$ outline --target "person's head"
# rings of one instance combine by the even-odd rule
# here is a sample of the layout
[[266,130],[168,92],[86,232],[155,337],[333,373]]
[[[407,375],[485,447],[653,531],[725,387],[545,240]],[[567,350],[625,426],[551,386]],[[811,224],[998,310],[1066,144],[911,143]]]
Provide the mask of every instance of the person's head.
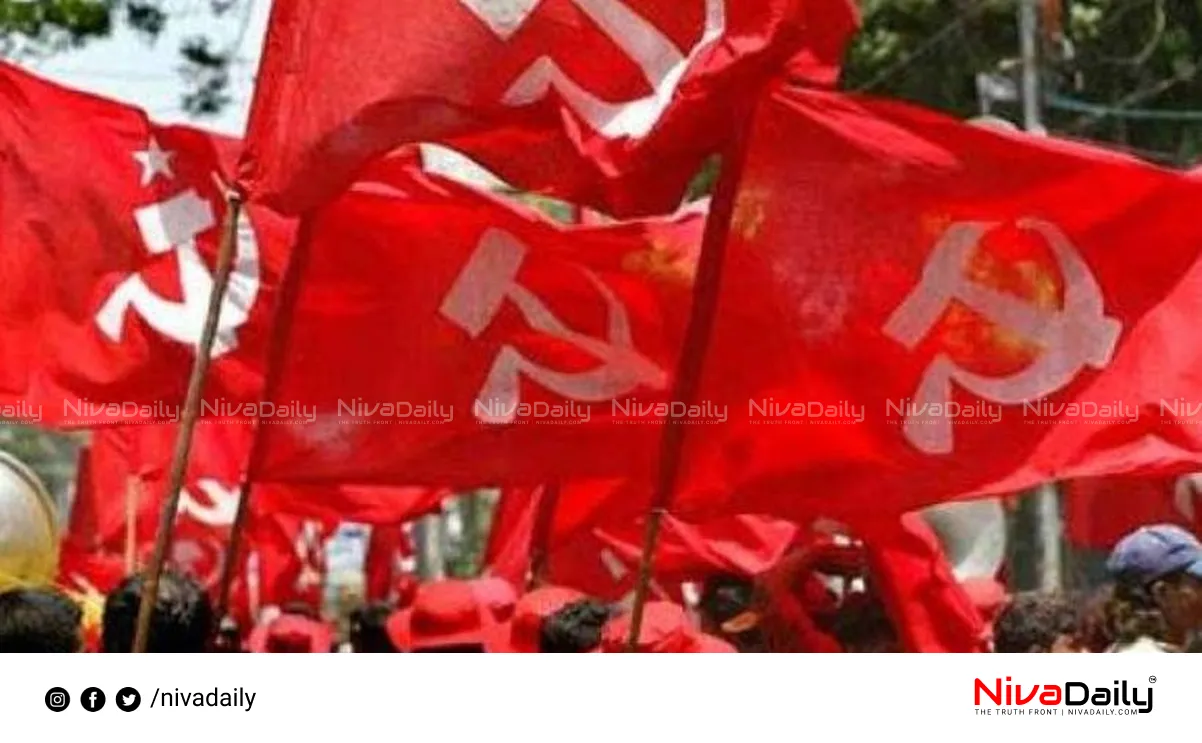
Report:
[[752,580],[736,575],[724,573],[708,576],[702,584],[698,605],[703,629],[710,632],[719,632],[722,625],[749,610],[753,604],[754,586]]
[[1075,634],[1075,645],[1079,650],[1091,653],[1104,653],[1115,644],[1116,638],[1108,617],[1114,592],[1114,585],[1104,585],[1082,599],[1078,617],[1078,628]]
[[765,640],[759,622],[759,613],[756,609],[756,590],[753,580],[741,576],[723,573],[707,577],[702,586],[698,607],[703,631],[723,638],[732,643],[742,652],[758,652],[765,648]]
[[1202,544],[1186,530],[1171,525],[1157,525],[1142,528],[1125,537],[1116,545],[1106,564],[1115,584],[1108,610],[1108,620],[1119,643],[1131,642],[1143,636],[1178,645],[1183,644],[1190,635],[1202,628]]
[[1000,613],[994,623],[994,653],[1046,653],[1062,650],[1075,644],[1075,638],[1079,629],[1078,612],[1072,601],[1060,594],[1032,592],[1016,595]]
[[80,651],[82,645],[81,624],[82,612],[78,605],[65,596],[55,591],[46,589],[13,589],[0,594],[0,653],[70,653]]
[[[181,653],[204,652],[212,627],[213,613],[208,597],[196,582],[189,578],[165,570],[160,579],[151,619],[147,651],[159,653]],[[106,599],[103,620],[103,650],[108,653],[130,652],[133,646],[137,617],[145,580],[142,575],[127,577]]]
[[877,653],[900,652],[901,644],[896,630],[883,604],[874,594],[860,592],[852,595],[844,600],[835,613],[818,621],[820,628],[832,635],[848,653]]
[[356,608],[350,615],[349,638],[353,653],[394,653],[398,650],[393,644],[387,632],[387,623],[392,611],[391,607],[384,603],[375,603]]
[[597,648],[600,643],[603,627],[616,612],[612,606],[595,599],[587,598],[567,604],[544,619],[540,627],[539,653],[587,653]]
[[508,626],[508,636],[504,646],[505,652],[528,653],[540,652],[543,624],[547,618],[566,606],[580,601],[586,598],[582,593],[573,589],[559,586],[542,586],[521,596],[516,603],[513,616]]

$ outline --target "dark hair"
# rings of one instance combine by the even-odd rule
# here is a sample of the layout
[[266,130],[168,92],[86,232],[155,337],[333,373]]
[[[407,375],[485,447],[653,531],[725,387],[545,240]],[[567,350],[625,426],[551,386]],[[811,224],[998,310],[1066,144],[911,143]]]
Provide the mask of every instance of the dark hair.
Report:
[[0,653],[67,653],[78,652],[81,647],[80,623],[82,612],[78,605],[59,592],[48,589],[16,589],[0,594]]
[[[198,584],[190,578],[167,571],[161,575],[151,621],[147,651],[159,653],[180,653],[201,652],[205,650],[213,620],[213,612],[208,597]],[[106,598],[103,622],[103,648],[106,653],[130,652],[133,645],[137,616],[144,583],[144,576],[129,576]]]
[[724,573],[707,577],[702,587],[698,607],[704,616],[716,625],[720,625],[748,611],[753,605],[755,591],[753,582],[745,577]]
[[1104,608],[1105,625],[1114,642],[1125,645],[1136,641],[1142,637],[1149,637],[1155,640],[1165,642],[1169,640],[1170,626],[1156,597],[1160,586],[1177,584],[1184,574],[1178,573],[1146,584],[1120,579],[1114,584]]
[[994,623],[994,653],[1050,652],[1058,639],[1066,635],[1076,637],[1080,626],[1079,615],[1072,601],[1060,594],[1033,592],[1017,594],[1000,613]]
[[388,604],[378,602],[359,607],[351,612],[349,620],[349,639],[354,653],[398,653],[389,636],[385,625],[393,611]]
[[728,631],[723,625],[754,610],[762,615],[767,597],[760,595],[753,580],[745,577],[728,573],[721,573],[706,577],[702,585],[697,607],[700,613],[703,631],[725,639],[734,645],[740,653],[765,652],[767,642],[764,630],[758,625],[736,632]]
[[874,594],[858,594],[853,598],[846,600],[832,616],[818,618],[816,622],[818,628],[832,635],[848,652],[892,652],[898,648],[899,640],[897,631],[885,607]]
[[544,653],[586,653],[596,648],[600,643],[603,628],[606,623],[615,613],[613,607],[596,599],[587,598],[567,604],[549,616],[542,622],[539,639],[539,652]]
[[1079,613],[1079,624],[1075,636],[1077,645],[1083,650],[1090,653],[1105,653],[1116,641],[1107,616],[1107,608],[1113,594],[1113,586],[1107,585],[1098,589],[1082,601]]

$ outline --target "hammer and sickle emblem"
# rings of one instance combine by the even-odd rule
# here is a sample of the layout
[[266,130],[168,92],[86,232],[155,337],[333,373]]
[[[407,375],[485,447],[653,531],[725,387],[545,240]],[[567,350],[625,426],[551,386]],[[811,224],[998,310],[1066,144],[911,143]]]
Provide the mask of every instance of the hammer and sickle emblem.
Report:
[[[533,104],[545,98],[552,89],[593,129],[606,138],[642,138],[649,134],[670,104],[689,67],[725,34],[727,22],[725,0],[705,0],[705,26],[700,40],[689,53],[682,51],[653,24],[619,0],[570,0],[639,67],[652,92],[640,99],[618,103],[606,102],[582,87],[548,56],[542,56],[521,74],[504,95],[501,102],[516,107]],[[507,39],[517,32],[542,0],[516,0],[510,3],[499,3],[494,0],[458,0],[461,4],[487,24],[500,38]]]
[[520,379],[524,373],[542,386],[566,398],[589,403],[602,402],[629,393],[643,385],[656,389],[666,388],[668,373],[635,349],[627,309],[599,277],[585,269],[584,274],[606,303],[609,317],[607,338],[603,340],[576,331],[565,324],[532,292],[516,280],[528,249],[510,233],[492,228],[484,235],[443,302],[440,313],[475,339],[491,324],[507,299],[517,307],[532,328],[567,341],[598,359],[602,364],[591,371],[566,373],[547,368],[530,360],[514,347],[506,346],[501,349],[477,397],[476,414],[479,419],[492,423],[512,423],[520,397]]
[[[1017,405],[1037,400],[1064,388],[1087,366],[1100,370],[1109,364],[1123,327],[1117,320],[1106,316],[1101,286],[1061,228],[1044,220],[1028,218],[1018,221],[1018,227],[1043,236],[1058,263],[1064,283],[1064,306],[1060,312],[1046,312],[1010,294],[999,292],[966,279],[966,269],[983,237],[1001,224],[994,222],[968,222],[951,226],[933,249],[919,284],[887,321],[882,331],[911,351],[932,329],[952,300],[957,300],[989,320],[1040,347],[1039,357],[1024,370],[1006,377],[981,376],[957,366],[947,355],[939,354],[928,367],[914,397],[919,410],[931,410],[930,406],[950,402],[953,381],[980,397],[1004,405]],[[954,449],[952,422],[945,417],[918,413],[907,418],[903,434],[912,445],[928,454],[947,454]]]
[[[178,262],[182,301],[165,298],[152,289],[140,275],[130,275],[118,285],[96,314],[95,321],[101,333],[114,342],[121,342],[127,312],[131,310],[159,333],[195,348],[199,346],[214,280],[197,247],[199,236],[216,226],[217,221],[210,204],[190,189],[173,198],[138,209],[135,218],[144,243],[153,256],[174,251]],[[259,248],[249,219],[244,212],[239,220],[236,252],[226,296],[221,306],[212,355],[215,359],[237,347],[236,332],[248,319],[257,297],[260,284]]]
[[219,527],[231,526],[234,522],[237,512],[240,492],[238,488],[227,488],[214,479],[205,478],[197,481],[196,486],[204,495],[204,500],[196,498],[187,488],[181,489],[179,512],[205,525]]

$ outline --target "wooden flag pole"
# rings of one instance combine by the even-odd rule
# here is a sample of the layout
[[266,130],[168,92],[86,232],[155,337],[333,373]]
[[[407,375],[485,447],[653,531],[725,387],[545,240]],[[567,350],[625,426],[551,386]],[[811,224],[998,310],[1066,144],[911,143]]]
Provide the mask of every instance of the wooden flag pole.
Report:
[[[305,217],[301,222],[296,242],[282,281],[281,291],[268,353],[268,366],[263,391],[265,401],[273,402],[282,372],[291,334],[292,322],[301,282],[308,260],[311,231],[311,218]],[[247,471],[240,489],[236,513],[223,559],[218,592],[217,617],[225,617],[228,613],[234,576],[239,572],[239,560],[247,522],[249,506],[263,455],[262,433],[263,421],[261,417],[255,423],[255,431],[247,461]]]
[[[238,562],[243,534],[246,527],[247,509],[246,505],[249,501],[252,483],[248,476],[243,482],[239,491],[239,499],[235,516],[221,566],[216,615],[219,621],[228,615],[233,580],[238,571]],[[256,430],[254,442],[259,438]],[[258,447],[252,443],[252,451]]]
[[212,347],[216,334],[222,304],[225,298],[232,269],[242,205],[241,195],[231,191],[227,196],[227,210],[222,238],[219,248],[215,276],[204,325],[197,348],[169,473],[166,495],[160,516],[154,549],[141,595],[133,649],[135,653],[145,652],[148,644],[150,625],[164,563],[170,547],[178,505],[195,426],[199,415],[204,383],[211,360]]
[[[720,174],[706,224],[696,276],[693,301],[672,393],[673,403],[682,402],[686,410],[695,403],[716,314],[727,241],[734,219],[739,188],[746,156],[746,142],[754,119],[749,113],[740,117],[738,129],[723,157]],[[631,615],[630,633],[627,648],[630,653],[637,650],[644,610],[651,589],[654,558],[663,518],[670,508],[678,481],[686,427],[685,422],[668,415],[661,440],[658,475],[647,517]]]

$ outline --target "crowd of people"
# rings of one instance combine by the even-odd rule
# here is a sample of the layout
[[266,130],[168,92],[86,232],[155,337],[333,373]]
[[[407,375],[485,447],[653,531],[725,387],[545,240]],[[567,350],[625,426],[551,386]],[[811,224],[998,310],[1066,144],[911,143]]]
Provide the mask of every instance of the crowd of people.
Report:
[[1202,555],[1197,538],[1177,526],[1162,525],[1142,528],[1120,541],[1107,560],[1107,569],[1113,581],[1093,595],[1030,593],[1013,596],[994,624],[994,651],[1003,652],[1202,652]]
[[[625,652],[633,620],[628,606],[599,600],[563,586],[540,586],[522,594],[499,577],[410,584],[395,604],[371,603],[352,612],[344,638],[309,605],[287,606],[246,632],[229,618],[217,617],[207,593],[192,579],[169,571],[162,576],[150,621],[149,652],[507,652],[540,653]],[[660,653],[754,652],[888,652],[900,650],[899,632],[865,577],[855,542],[831,540],[797,550],[756,579],[721,574],[707,580],[691,606],[658,599],[646,603],[636,644],[638,651]],[[1094,596],[1026,592],[1006,597],[993,618],[991,646],[994,652],[1202,652],[1202,545],[1191,533],[1172,525],[1141,527],[1118,543],[1106,563],[1112,582]],[[132,648],[144,577],[131,575],[106,597],[98,636],[88,636],[81,607],[70,597],[47,588],[19,588],[0,594],[0,652],[128,652]]]

